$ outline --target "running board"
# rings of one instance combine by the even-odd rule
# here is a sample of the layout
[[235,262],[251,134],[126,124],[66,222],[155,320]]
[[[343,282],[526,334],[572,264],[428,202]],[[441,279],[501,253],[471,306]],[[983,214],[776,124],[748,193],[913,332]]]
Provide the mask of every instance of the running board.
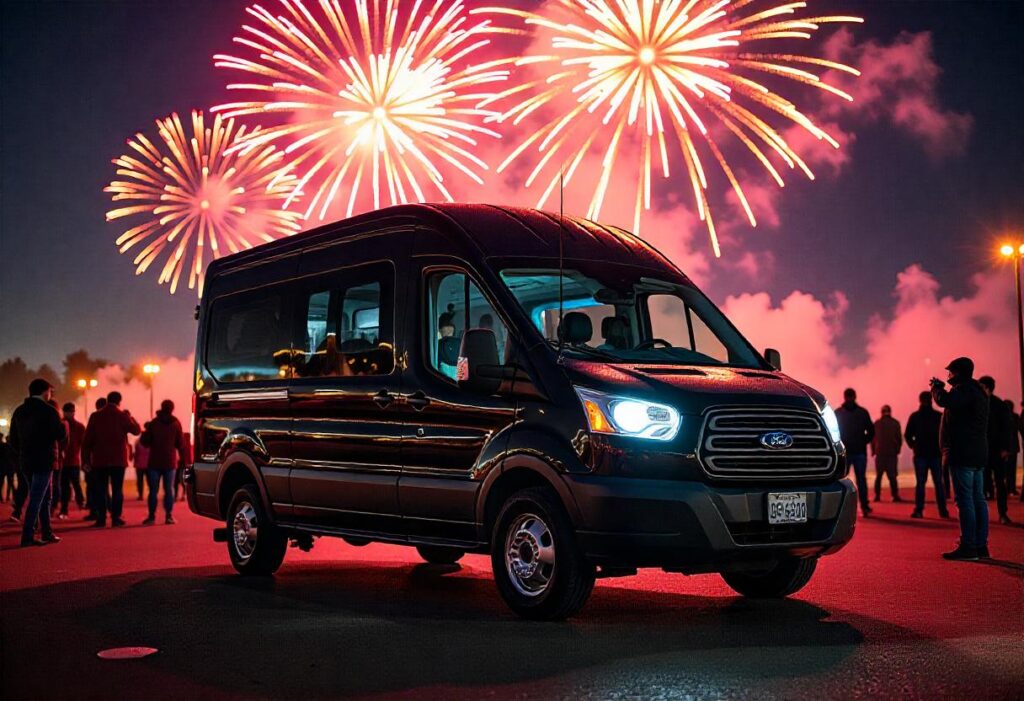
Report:
[[[316,526],[278,521],[277,526],[287,531],[298,531],[320,536],[366,539],[375,542],[403,545],[432,545],[456,548],[467,551],[474,551],[484,546],[480,542],[416,536],[406,536],[377,532],[326,526]],[[215,540],[217,530],[224,530],[226,539],[226,529],[215,529]]]

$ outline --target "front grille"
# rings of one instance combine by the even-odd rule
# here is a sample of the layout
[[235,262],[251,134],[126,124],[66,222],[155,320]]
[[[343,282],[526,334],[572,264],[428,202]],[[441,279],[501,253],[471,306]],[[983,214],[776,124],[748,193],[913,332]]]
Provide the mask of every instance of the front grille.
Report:
[[[836,467],[836,455],[823,423],[818,415],[812,412],[795,409],[774,407],[712,409],[707,415],[701,434],[699,456],[704,468],[712,477],[730,479],[814,479],[830,476]],[[771,432],[784,432],[793,438],[793,446],[783,449],[770,449],[761,444],[761,437]]]

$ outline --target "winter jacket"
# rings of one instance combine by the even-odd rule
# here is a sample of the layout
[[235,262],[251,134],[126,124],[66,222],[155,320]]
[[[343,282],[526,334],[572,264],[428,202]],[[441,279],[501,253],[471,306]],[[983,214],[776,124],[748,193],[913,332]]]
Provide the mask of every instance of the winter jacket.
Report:
[[81,467],[82,463],[82,444],[86,430],[85,425],[74,419],[65,422],[68,428],[68,439],[64,450],[63,467]]
[[843,403],[835,412],[839,423],[841,438],[846,450],[849,455],[866,455],[868,445],[874,440],[875,428],[869,414],[864,408],[852,401]]
[[915,457],[926,458],[935,458],[941,456],[939,434],[942,414],[930,407],[919,409],[911,414],[906,426],[905,437],[907,444],[913,451]]
[[902,446],[901,424],[895,419],[890,416],[878,419],[874,424],[875,434],[871,444],[873,454],[880,457],[895,457],[900,454]]
[[15,411],[11,421],[10,440],[11,449],[21,470],[27,474],[39,473],[52,471],[55,466],[55,459],[59,452],[60,443],[65,440],[67,435],[65,423],[58,412],[44,400],[39,397],[29,397]]
[[949,391],[937,385],[931,390],[936,404],[944,409],[940,430],[940,441],[943,463],[952,469],[982,469],[988,461],[988,426],[989,400],[980,384],[972,379],[953,378]]
[[159,411],[154,419],[146,425],[149,436],[149,450],[148,469],[155,470],[173,470],[185,463],[183,429],[178,419],[168,412]]
[[91,467],[126,467],[128,463],[128,435],[139,435],[141,431],[140,426],[134,418],[114,404],[107,404],[104,408],[92,414],[89,419],[82,446],[83,455],[87,457]]

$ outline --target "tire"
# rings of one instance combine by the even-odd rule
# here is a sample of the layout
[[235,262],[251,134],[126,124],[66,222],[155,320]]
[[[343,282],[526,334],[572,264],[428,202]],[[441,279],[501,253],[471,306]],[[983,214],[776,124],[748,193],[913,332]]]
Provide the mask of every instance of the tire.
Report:
[[802,559],[788,558],[778,562],[774,567],[764,572],[757,573],[745,572],[724,572],[720,575],[732,589],[741,595],[752,598],[781,598],[796,593],[808,583],[816,569],[817,558]]
[[441,546],[421,545],[416,548],[420,556],[428,563],[442,565],[452,565],[458,562],[465,555],[465,551],[454,548]]
[[578,546],[570,520],[557,496],[545,488],[527,488],[510,496],[500,510],[493,529],[491,555],[493,573],[498,590],[507,605],[521,617],[536,620],[561,620],[578,612],[585,604],[593,589],[596,570],[584,558]]
[[288,544],[288,540],[285,534],[271,524],[258,491],[254,485],[248,484],[238,489],[232,498],[226,517],[227,533],[227,548],[232,565],[239,574],[247,576],[264,576],[273,574],[282,564]]

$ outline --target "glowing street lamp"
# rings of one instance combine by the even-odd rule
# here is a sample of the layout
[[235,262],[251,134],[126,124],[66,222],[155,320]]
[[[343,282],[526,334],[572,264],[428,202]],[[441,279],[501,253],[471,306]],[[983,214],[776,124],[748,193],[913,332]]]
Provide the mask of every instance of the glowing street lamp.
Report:
[[76,386],[83,392],[84,410],[83,414],[85,419],[88,419],[89,410],[88,389],[97,387],[98,382],[95,378],[84,379],[86,378],[81,378],[76,381]]
[[1017,315],[1019,350],[1019,362],[1022,400],[1024,400],[1024,308],[1022,308],[1022,295],[1020,271],[1022,258],[1024,258],[1024,243],[1011,244],[1005,242],[1000,248],[1000,252],[1004,258],[1012,258],[1017,302]]
[[160,366],[157,364],[145,364],[143,367],[143,372],[148,379],[148,383],[150,391],[150,397],[149,416],[151,419],[154,415],[154,381],[155,377],[160,371]]

